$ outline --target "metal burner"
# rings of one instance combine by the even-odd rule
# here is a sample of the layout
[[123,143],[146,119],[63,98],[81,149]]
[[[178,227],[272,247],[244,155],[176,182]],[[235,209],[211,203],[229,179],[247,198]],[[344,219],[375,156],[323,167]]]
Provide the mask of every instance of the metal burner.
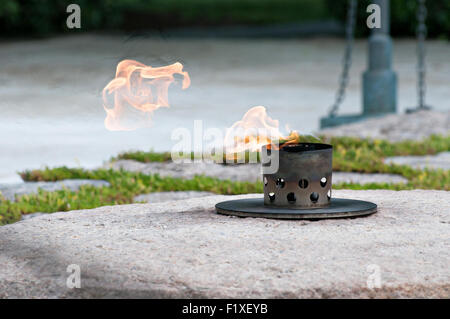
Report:
[[[265,145],[262,151],[262,164],[264,187],[264,205],[269,206],[285,207],[299,209],[325,207],[330,204],[331,192],[332,164],[332,146],[327,144],[309,143],[301,143],[303,144],[286,145],[280,150],[267,150]],[[279,158],[279,169],[274,173],[269,173],[267,168],[270,164],[271,159]]]
[[[279,150],[271,150],[264,146],[261,153],[264,188],[264,198],[235,200],[218,203],[215,210],[221,214],[245,217],[258,217],[288,219],[313,219],[354,217],[372,214],[377,211],[377,205],[369,202],[356,200],[331,198],[332,180],[332,146],[327,144],[313,143],[299,143],[285,146]],[[278,169],[273,173],[273,160],[278,160]]]

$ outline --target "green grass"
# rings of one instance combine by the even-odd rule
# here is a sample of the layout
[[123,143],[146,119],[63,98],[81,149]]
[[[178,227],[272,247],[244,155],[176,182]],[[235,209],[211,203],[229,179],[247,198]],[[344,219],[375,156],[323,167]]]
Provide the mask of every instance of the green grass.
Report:
[[[210,191],[219,194],[234,194],[259,193],[263,191],[263,185],[259,182],[234,182],[206,176],[197,176],[191,179],[164,177],[120,170],[104,169],[88,170],[77,168],[58,167],[24,171],[19,174],[24,181],[55,181],[67,179],[92,179],[109,181],[110,186],[97,188],[89,185],[82,186],[78,191],[72,191],[65,189],[52,192],[40,191],[36,194],[20,196],[13,202],[0,198],[0,226],[20,220],[22,214],[27,214],[35,212],[51,212],[93,208],[101,206],[132,203],[135,196],[141,194],[163,191],[185,191],[189,190],[204,191]],[[429,189],[450,190],[450,170],[428,169],[421,170],[402,165],[388,165],[383,161],[386,156],[435,154],[439,152],[450,151],[450,136],[433,136],[422,141],[415,142],[409,141],[394,143],[386,141],[342,137],[336,138],[329,138],[321,137],[322,142],[333,144],[333,171],[339,171],[373,173],[385,173],[398,174],[408,179],[408,183],[404,184],[375,183],[362,185],[355,183],[347,183],[333,184],[333,189],[388,189],[392,190],[423,189]],[[143,162],[162,162],[170,160],[170,153],[144,152],[140,151],[119,154],[114,160],[121,159],[131,159]]]
[[37,194],[24,195],[17,197],[15,203],[4,199],[0,200],[0,226],[20,220],[21,215],[36,212],[52,213],[51,212],[93,208],[102,206],[132,203],[135,196],[141,194],[164,191],[184,191],[189,190],[208,191],[220,194],[241,194],[262,192],[263,188],[261,183],[239,182],[233,182],[205,176],[197,176],[191,179],[186,179],[167,177],[161,177],[157,175],[146,175],[141,173],[100,169],[91,171],[77,168],[58,167],[60,168],[26,171],[20,174],[25,181],[53,181],[67,179],[95,179],[108,181],[111,186],[98,188],[88,185],[82,186],[77,192],[66,189],[50,192],[40,190]]
[[435,189],[450,190],[450,170],[434,169],[415,169],[405,165],[386,164],[383,160],[387,157],[392,156],[421,155],[434,154],[441,152],[450,151],[450,136],[445,137],[441,136],[432,136],[422,141],[408,141],[393,143],[381,140],[374,140],[351,138],[336,138],[324,139],[324,141],[333,145],[333,170],[336,171],[368,173],[380,173],[399,174],[409,180],[407,188]]
[[54,181],[66,179],[87,179],[104,180],[110,183],[110,187],[97,188],[100,189],[113,189],[118,191],[121,195],[129,199],[136,195],[146,193],[164,191],[183,191],[188,190],[209,191],[221,194],[239,194],[255,192],[259,189],[255,187],[256,183],[244,182],[233,182],[212,177],[202,176],[197,176],[191,179],[186,179],[170,177],[161,177],[157,174],[149,175],[137,172],[130,172],[122,170],[105,169],[87,170],[80,168],[73,168],[61,167],[57,168],[46,168],[42,170],[23,171],[20,176],[26,181]]
[[[395,143],[384,140],[380,140],[364,139],[352,137],[335,137],[329,138],[322,136],[317,137],[311,136],[301,138],[303,142],[320,142],[332,144],[334,151],[333,155],[334,165],[334,169],[346,171],[375,172],[379,169],[379,164],[382,163],[384,158],[392,156],[400,156],[423,155],[435,154],[441,152],[450,151],[450,136],[444,136],[434,135],[421,141],[404,141]],[[131,151],[124,152],[110,160],[128,159],[146,163],[151,162],[165,162],[171,160],[171,154],[167,152],[160,153],[152,151]],[[247,161],[250,155],[246,152],[245,157]],[[193,153],[190,157],[193,158]],[[257,155],[258,160],[260,155]]]
[[326,143],[332,144],[335,151],[341,152],[351,152],[360,148],[360,153],[370,152],[383,158],[390,156],[424,155],[437,153],[446,151],[450,151],[450,136],[433,135],[420,141],[413,141],[391,142],[385,140],[371,139],[364,139],[352,137],[330,137],[332,138],[321,137],[321,140]]
[[145,163],[152,162],[166,162],[171,160],[171,153],[169,152],[164,152],[160,153],[151,151],[147,152],[143,151],[134,151],[132,152],[127,152],[121,153],[116,157],[111,158],[111,161],[122,160],[134,160]]

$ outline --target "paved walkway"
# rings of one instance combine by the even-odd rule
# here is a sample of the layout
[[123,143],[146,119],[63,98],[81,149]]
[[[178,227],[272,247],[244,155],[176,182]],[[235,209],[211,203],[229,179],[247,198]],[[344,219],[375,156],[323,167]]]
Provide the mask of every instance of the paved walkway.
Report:
[[364,121],[326,129],[321,131],[322,134],[333,136],[351,136],[365,138],[383,139],[391,141],[414,140],[421,140],[431,135],[441,135],[446,136],[450,135],[450,110],[442,112],[434,111],[422,111],[409,114],[393,114],[382,117],[370,119]]
[[407,165],[416,168],[424,169],[425,168],[450,170],[450,152],[443,152],[435,155],[421,156],[399,156],[387,158],[385,159],[385,163],[392,163],[400,165]]
[[[60,165],[94,167],[121,151],[132,149],[170,150],[175,141],[171,141],[171,131],[178,127],[192,128],[194,119],[204,119],[204,127],[226,128],[240,118],[253,105],[266,105],[270,115],[302,133],[317,130],[319,117],[324,115],[334,98],[340,72],[344,44],[343,40],[327,39],[278,40],[180,39],[129,38],[113,36],[81,35],[71,37],[32,41],[2,42],[0,84],[0,111],[0,147],[4,156],[0,156],[0,182],[15,182],[19,180],[15,171],[49,165]],[[132,58],[153,66],[165,65],[177,61],[182,62],[191,76],[192,84],[185,92],[174,86],[170,90],[171,107],[155,111],[153,127],[132,132],[109,132],[102,126],[105,115],[102,107],[101,90],[114,75],[116,64],[124,58]],[[448,87],[450,81],[449,46],[445,41],[434,41],[427,44],[427,103],[439,110],[448,110],[450,98]],[[398,94],[400,111],[415,104],[415,43],[411,40],[395,40],[393,68],[398,72],[399,87]],[[360,108],[361,73],[366,67],[366,41],[356,40],[349,88],[342,109],[343,113],[357,112]]]

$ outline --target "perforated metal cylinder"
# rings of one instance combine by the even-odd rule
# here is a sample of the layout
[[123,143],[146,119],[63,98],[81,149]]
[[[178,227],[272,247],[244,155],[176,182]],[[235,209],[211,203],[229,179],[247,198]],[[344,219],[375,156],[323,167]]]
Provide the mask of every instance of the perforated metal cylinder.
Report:
[[[262,167],[264,187],[264,205],[269,206],[277,206],[287,208],[300,209],[305,208],[325,207],[329,205],[331,197],[332,181],[332,146],[327,144],[313,143],[301,143],[299,144],[287,145],[278,150],[268,149],[264,145],[262,153]],[[277,160],[277,156],[279,161],[278,169],[274,174],[270,168],[271,161]]]

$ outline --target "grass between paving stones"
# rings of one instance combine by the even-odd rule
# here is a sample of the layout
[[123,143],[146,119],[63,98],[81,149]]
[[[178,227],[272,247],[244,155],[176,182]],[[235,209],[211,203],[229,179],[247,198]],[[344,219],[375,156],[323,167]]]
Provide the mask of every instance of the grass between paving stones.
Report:
[[[384,140],[363,139],[354,137],[329,137],[321,136],[317,137],[311,136],[305,137],[301,137],[301,142],[319,142],[332,144],[334,149],[333,156],[334,160],[339,159],[350,160],[354,166],[353,170],[358,171],[364,168],[375,172],[377,168],[367,167],[366,163],[370,164],[372,162],[382,162],[383,158],[394,156],[432,155],[441,152],[450,151],[450,136],[433,135],[421,141],[413,141],[391,142]],[[152,162],[166,162],[171,160],[171,156],[170,152],[164,152],[160,153],[152,151],[131,151],[122,153],[115,157],[111,158],[111,161],[125,159],[130,160],[134,160],[145,163]],[[365,162],[360,164],[359,158],[364,158]],[[247,152],[246,156],[247,160],[249,156]],[[367,163],[369,158],[373,159]],[[189,154],[193,158],[193,154]]]
[[128,152],[120,153],[117,157],[113,157],[109,160],[111,161],[122,160],[133,160],[145,163],[154,162],[166,162],[171,161],[171,153],[169,152],[139,151],[134,151],[132,152]]
[[167,177],[161,177],[157,174],[153,175],[148,175],[140,173],[123,171],[115,171],[111,169],[86,170],[77,168],[58,167],[60,168],[27,171],[20,174],[25,181],[53,181],[67,179],[95,179],[108,181],[111,185],[98,188],[90,185],[83,185],[77,192],[66,189],[50,192],[39,190],[38,194],[30,194],[17,197],[15,202],[0,198],[0,226],[20,220],[22,214],[37,212],[49,213],[59,211],[64,211],[93,208],[102,206],[132,203],[135,195],[164,191],[185,191],[189,190],[210,191],[219,194],[242,194],[263,192],[262,183],[234,182],[211,177],[197,176],[191,179],[186,179]]
[[412,188],[431,189],[450,190],[450,170],[436,169],[415,169],[407,165],[385,164],[384,159],[390,156],[403,156],[435,154],[441,152],[450,151],[450,136],[445,137],[441,136],[432,136],[422,141],[408,141],[393,143],[381,140],[374,140],[350,138],[334,138],[324,139],[324,141],[333,145],[333,171],[369,173],[380,173],[397,174],[407,178],[409,182],[402,187]]
[[[440,152],[450,151],[450,136],[445,136],[433,135],[421,141],[405,141],[393,143],[385,140],[380,140],[364,139],[352,137],[302,137],[302,141],[309,142],[321,142],[333,145],[333,170],[345,172],[378,173],[398,174],[408,179],[410,183],[401,185],[383,184],[375,184],[371,185],[372,189],[376,188],[391,189],[407,189],[416,188],[449,190],[450,186],[450,171],[439,169],[414,169],[406,165],[384,164],[384,158],[392,156],[411,156],[436,154]],[[170,153],[139,152],[128,152],[120,154],[116,159],[130,159],[142,162],[151,162],[153,158],[159,161],[170,161]],[[358,189],[367,189],[368,185],[349,184],[351,185],[344,185],[349,188]],[[250,154],[245,154],[247,160]]]
[[[89,185],[82,186],[77,192],[66,189],[50,192],[40,190],[37,194],[25,195],[16,198],[16,202],[0,199],[0,226],[20,220],[22,214],[37,212],[51,212],[93,208],[101,206],[132,203],[135,196],[141,194],[163,191],[185,191],[189,190],[204,191],[210,191],[219,194],[235,194],[256,193],[264,191],[261,182],[235,182],[204,176],[197,176],[192,179],[185,179],[168,177],[108,169],[87,170],[79,168],[60,167],[20,172],[23,181],[54,181],[68,179],[92,179],[109,181],[110,186],[97,188]],[[374,183],[361,185],[357,183],[347,183],[333,184],[333,189],[379,189],[404,190],[416,188],[450,190],[450,170],[414,169],[404,165],[386,165],[383,160],[386,156],[435,154],[439,152],[450,151],[450,137],[433,136],[423,141],[391,143],[386,141],[351,138],[321,138],[323,142],[332,144],[334,148],[333,159],[333,170],[338,171],[373,173],[388,173],[402,175],[408,179],[408,183],[404,184]],[[121,153],[116,159],[132,159],[144,162],[156,161],[161,162],[170,160],[170,153],[140,152]]]

